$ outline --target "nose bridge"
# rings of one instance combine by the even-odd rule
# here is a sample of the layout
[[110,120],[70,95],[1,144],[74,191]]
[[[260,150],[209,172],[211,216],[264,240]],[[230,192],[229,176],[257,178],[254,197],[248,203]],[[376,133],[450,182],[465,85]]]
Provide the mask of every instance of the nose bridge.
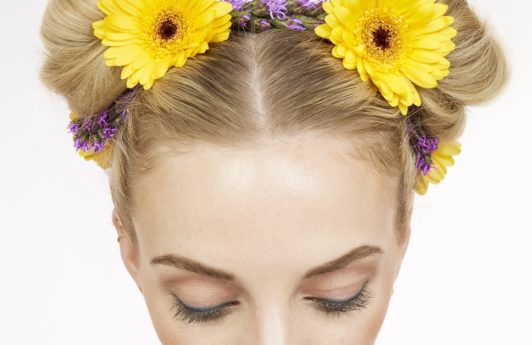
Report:
[[[255,274],[258,279],[246,282],[247,291],[251,293],[246,297],[249,303],[247,329],[247,334],[243,337],[245,344],[262,345],[309,345],[304,343],[304,335],[301,334],[297,316],[299,307],[296,298],[296,285],[293,278],[294,274],[294,270],[290,267],[284,266],[284,269],[272,269],[272,267],[280,267],[278,263],[272,262],[264,269],[255,269]],[[271,259],[276,255],[270,255]]]
[[290,322],[294,319],[290,316],[291,311],[286,301],[282,302],[278,299],[275,301],[266,301],[261,304],[256,306],[256,310],[254,314],[253,323],[252,328],[253,326],[254,331],[252,344],[261,345],[295,345],[299,344],[296,338],[297,337],[293,322]]

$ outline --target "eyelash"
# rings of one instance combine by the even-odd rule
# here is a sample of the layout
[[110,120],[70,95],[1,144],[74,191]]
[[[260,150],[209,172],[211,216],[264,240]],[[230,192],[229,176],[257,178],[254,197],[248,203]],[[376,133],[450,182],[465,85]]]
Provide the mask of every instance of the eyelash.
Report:
[[[312,297],[305,297],[305,299],[315,301],[317,305],[317,309],[323,312],[327,315],[334,316],[340,316],[348,312],[359,310],[366,308],[373,294],[367,287],[368,282],[366,282],[360,291],[354,296],[346,300],[340,301],[324,299]],[[177,296],[173,295],[175,301],[172,304],[172,309],[176,310],[174,317],[179,320],[186,321],[190,323],[196,322],[200,323],[216,321],[221,319],[230,312],[231,307],[240,303],[238,302],[232,302],[218,306],[202,311],[189,307],[182,302]]]
[[171,308],[176,310],[174,317],[179,320],[186,321],[190,323],[196,322],[200,323],[218,320],[222,318],[227,314],[228,314],[232,306],[237,305],[241,302],[236,301],[224,304],[201,311],[198,311],[199,309],[189,307],[180,300],[177,296],[173,295],[174,301]]

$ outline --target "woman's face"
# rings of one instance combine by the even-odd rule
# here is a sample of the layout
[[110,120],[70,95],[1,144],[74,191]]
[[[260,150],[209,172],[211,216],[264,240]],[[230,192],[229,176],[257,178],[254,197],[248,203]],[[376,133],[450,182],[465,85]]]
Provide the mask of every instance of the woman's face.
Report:
[[[394,197],[398,179],[379,175],[370,163],[351,156],[352,149],[347,140],[309,134],[301,137],[280,140],[249,150],[223,148],[207,144],[197,145],[187,153],[164,156],[153,170],[137,179],[133,195],[134,224],[139,240],[138,251],[127,238],[120,242],[122,256],[128,270],[143,293],[154,326],[163,345],[322,345],[373,344],[381,327],[408,239],[399,244],[396,235],[395,218],[397,206]],[[122,232],[122,227],[115,218],[115,225]]]

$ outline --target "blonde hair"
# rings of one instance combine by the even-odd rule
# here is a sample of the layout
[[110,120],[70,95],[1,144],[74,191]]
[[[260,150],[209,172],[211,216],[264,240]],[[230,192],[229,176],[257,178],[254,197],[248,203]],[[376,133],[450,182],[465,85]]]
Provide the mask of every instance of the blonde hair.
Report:
[[[173,68],[148,91],[141,90],[129,106],[130,116],[117,136],[113,151],[110,184],[113,201],[133,242],[137,241],[131,218],[133,209],[131,194],[136,174],[141,174],[151,168],[159,153],[154,149],[160,145],[176,148],[197,142],[205,141],[221,145],[256,145],[265,137],[291,136],[310,131],[318,131],[351,138],[358,143],[357,152],[360,157],[369,158],[381,172],[400,176],[400,183],[395,194],[398,202],[397,225],[399,231],[407,226],[407,214],[411,207],[407,198],[414,188],[416,172],[415,158],[405,130],[405,117],[383,99],[369,83],[362,82],[355,71],[343,69],[341,61],[331,56],[331,44],[308,31],[270,30],[259,34],[234,32],[228,41],[211,44],[209,50],[188,60],[183,68]],[[105,66],[103,55],[105,48],[93,34],[91,23],[104,17],[95,5],[96,0],[51,0],[43,18],[41,33],[47,53],[40,77],[47,87],[65,97],[72,111],[88,116],[104,109],[126,89],[126,81],[120,79],[120,68]],[[449,141],[461,136],[465,122],[464,107],[493,99],[508,79],[508,68],[500,46],[464,0],[447,0],[449,15],[454,16],[458,34],[453,40],[457,47],[448,57],[451,63],[450,75],[439,83],[436,89],[419,89],[423,104],[421,110],[421,123],[428,134],[436,136],[442,141]]]

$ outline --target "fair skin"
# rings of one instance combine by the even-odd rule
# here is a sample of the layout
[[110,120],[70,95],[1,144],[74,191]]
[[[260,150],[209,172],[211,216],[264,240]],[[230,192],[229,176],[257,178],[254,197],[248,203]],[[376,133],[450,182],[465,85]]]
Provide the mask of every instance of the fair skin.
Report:
[[[163,345],[322,345],[373,345],[384,319],[395,281],[407,247],[410,229],[406,229],[405,241],[399,241],[395,222],[396,202],[393,196],[399,178],[378,174],[370,162],[353,157],[349,141],[328,136],[307,134],[299,137],[272,140],[258,149],[224,148],[206,143],[198,144],[186,153],[163,156],[153,169],[135,180],[133,203],[133,221],[138,238],[138,248],[126,237],[120,241],[121,254],[127,269],[144,296],[154,327]],[[176,318],[175,297],[190,307],[207,309],[225,304],[221,318],[203,322],[190,322]],[[319,299],[342,301],[361,293],[355,310],[329,315],[320,308]],[[222,273],[217,276],[186,270],[194,267],[177,259],[187,258]],[[352,256],[327,269],[316,269],[351,252]],[[115,211],[113,220],[119,234],[127,234]]]

